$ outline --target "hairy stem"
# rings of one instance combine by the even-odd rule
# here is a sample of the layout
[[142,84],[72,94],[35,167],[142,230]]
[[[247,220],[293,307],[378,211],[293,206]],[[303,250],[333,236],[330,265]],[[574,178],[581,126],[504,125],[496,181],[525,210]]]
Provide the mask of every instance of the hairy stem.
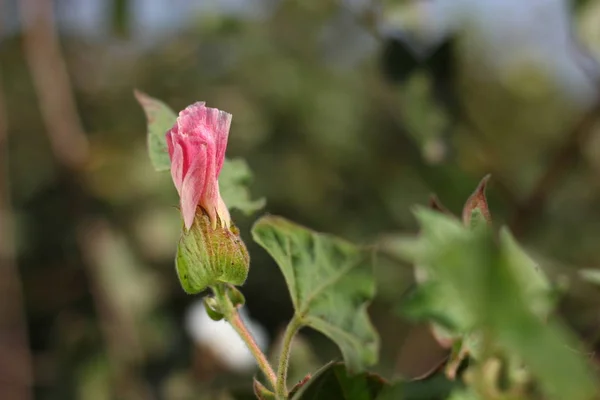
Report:
[[296,316],[294,316],[287,327],[283,338],[281,351],[279,359],[279,363],[277,375],[277,382],[275,388],[277,399],[283,399],[287,398],[288,393],[286,384],[288,372],[288,367],[292,341],[295,335],[302,326],[300,319]]
[[233,305],[226,292],[227,290],[226,286],[222,285],[217,285],[212,288],[216,299],[226,320],[228,321],[245,343],[257,362],[259,367],[273,388],[276,386],[277,377],[269,362],[245,324],[240,315],[236,306]]

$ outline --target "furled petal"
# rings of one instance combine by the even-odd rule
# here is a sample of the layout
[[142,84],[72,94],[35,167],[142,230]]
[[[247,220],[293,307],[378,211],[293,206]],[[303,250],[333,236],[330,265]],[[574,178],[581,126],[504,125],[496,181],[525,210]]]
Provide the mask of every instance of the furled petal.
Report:
[[171,160],[171,173],[173,181],[179,195],[181,196],[181,187],[183,183],[184,159],[183,150],[180,144],[176,142],[174,142],[170,130],[167,134],[167,143]]
[[177,125],[179,134],[186,136],[200,137],[208,139],[209,132],[205,129],[204,116],[207,109],[204,102],[197,102],[183,109],[179,114],[176,125]]
[[228,209],[219,193],[218,196],[217,214],[220,220],[222,225],[228,228],[230,227],[231,223],[231,218]]
[[223,111],[219,111],[219,115],[217,121],[216,128],[216,135],[215,139],[217,152],[216,153],[217,169],[216,173],[219,174],[222,168],[224,162],[226,149],[228,141],[228,137],[232,119],[232,115]]
[[215,174],[216,179],[221,170],[224,161],[232,115],[226,112],[212,108],[207,108],[206,116],[204,122],[207,129],[210,130],[210,137],[212,138],[215,148],[215,158],[216,164]]
[[201,206],[209,217],[214,228],[219,222],[223,226],[230,227],[230,218],[229,213],[220,195],[218,183],[218,176],[223,166],[232,116],[228,113],[212,108],[206,108],[204,102],[196,102],[180,112],[176,123],[166,136],[169,153],[171,160],[171,171],[173,180],[181,199],[181,206],[185,224],[188,229],[192,225],[197,205]]
[[203,194],[203,190],[205,185],[205,169],[207,160],[206,155],[206,147],[204,146],[204,150],[197,151],[188,171],[184,179],[180,195],[181,211],[183,216],[185,228],[189,230],[193,223],[196,213],[196,209]]

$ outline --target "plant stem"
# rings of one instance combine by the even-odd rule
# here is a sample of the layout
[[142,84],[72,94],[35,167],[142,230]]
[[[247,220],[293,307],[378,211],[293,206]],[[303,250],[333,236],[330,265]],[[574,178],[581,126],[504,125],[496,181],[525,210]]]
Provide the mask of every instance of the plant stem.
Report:
[[259,367],[273,388],[277,387],[276,386],[277,377],[269,362],[245,324],[240,315],[237,308],[233,305],[226,292],[227,288],[223,285],[217,285],[212,288],[218,303],[221,307],[221,311],[226,319],[245,343],[257,362]]
[[286,383],[288,372],[288,367],[292,341],[295,335],[302,326],[300,319],[295,315],[289,323],[287,327],[283,338],[281,351],[279,359],[279,363],[277,375],[277,380],[275,388],[276,395],[278,399],[286,399],[288,394]]

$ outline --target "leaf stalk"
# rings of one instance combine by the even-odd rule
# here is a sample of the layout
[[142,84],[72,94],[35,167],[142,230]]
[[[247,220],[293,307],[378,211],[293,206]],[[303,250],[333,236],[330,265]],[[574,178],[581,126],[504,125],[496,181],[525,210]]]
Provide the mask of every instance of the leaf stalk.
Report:
[[258,365],[272,387],[276,388],[277,377],[265,355],[260,348],[239,314],[238,309],[232,302],[227,293],[227,288],[223,283],[212,287],[217,302],[224,317],[234,329],[245,343],[257,362]]
[[296,313],[289,323],[284,334],[281,351],[279,358],[279,364],[277,374],[277,379],[275,389],[277,399],[286,399],[288,395],[288,392],[286,384],[288,372],[288,368],[293,338],[302,326],[301,320]]

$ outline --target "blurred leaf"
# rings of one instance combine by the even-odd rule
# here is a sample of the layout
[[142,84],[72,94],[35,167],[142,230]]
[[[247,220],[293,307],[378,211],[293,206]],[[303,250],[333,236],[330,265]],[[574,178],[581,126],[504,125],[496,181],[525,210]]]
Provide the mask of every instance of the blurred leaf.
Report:
[[198,293],[210,286],[220,283],[228,283],[234,285],[242,285],[246,280],[249,268],[249,256],[246,248],[239,236],[238,230],[233,226],[231,230],[219,227],[213,230],[210,220],[206,214],[198,207],[196,217],[192,226],[189,231],[183,230],[177,251],[176,260],[177,273],[182,287],[186,293],[191,294]]
[[264,207],[266,202],[264,198],[255,200],[251,200],[249,191],[247,187],[252,178],[252,173],[246,163],[243,159],[232,159],[234,160],[225,159],[222,170],[219,176],[219,186],[221,195],[225,203],[229,209],[235,208],[248,215],[253,213]]
[[375,282],[372,272],[373,252],[360,249],[350,243],[331,236],[315,232],[279,217],[267,216],[257,220],[252,230],[253,239],[270,253],[281,269],[290,292],[296,315],[301,324],[311,327],[325,334],[339,346],[349,370],[356,372],[364,370],[366,366],[373,365],[377,360],[379,344],[379,338],[370,321],[366,309],[375,294]]
[[[479,400],[481,399],[474,391],[466,389],[464,389],[453,392],[449,398],[448,396],[448,400]],[[518,400],[518,398],[511,397],[506,400],[510,399],[513,400]]]
[[151,97],[141,91],[135,90],[134,92],[135,96],[142,107],[147,117],[147,138],[149,157],[156,171],[166,171],[170,169],[170,161],[165,136],[166,132],[173,127],[178,116],[165,104],[161,101]]
[[503,226],[499,233],[499,239],[501,250],[506,262],[505,266],[510,269],[523,294],[527,300],[530,309],[540,317],[546,317],[551,311],[554,305],[552,293],[552,287],[550,281],[539,267],[525,252],[516,241],[509,229]]
[[363,373],[354,375],[350,375],[345,366],[340,363],[330,363],[321,369],[292,396],[292,400],[329,400],[333,399],[346,400],[368,400],[375,399],[387,383],[382,378],[376,375],[368,373]]
[[[454,300],[462,295],[456,288],[444,282],[437,270],[428,263],[421,261],[423,254],[432,253],[439,251],[441,242],[447,237],[451,237],[458,234],[468,235],[468,231],[457,218],[451,215],[447,216],[432,209],[431,214],[438,215],[444,217],[437,222],[435,229],[430,232],[422,232],[420,236],[414,237],[395,235],[389,235],[380,243],[383,249],[396,257],[415,263],[415,272],[419,284],[418,288],[403,305],[402,309],[405,314],[417,320],[431,320],[437,323],[439,332],[442,336],[455,337],[471,332],[476,323],[476,317],[466,303]],[[434,239],[424,239],[428,235],[435,235]]]
[[111,394],[111,373],[109,360],[104,356],[91,355],[87,358],[82,365],[76,372],[76,388],[77,398],[95,400],[102,400],[110,398]]
[[535,273],[534,266],[505,231],[501,233],[500,243],[495,242],[491,231],[483,225],[471,230],[449,217],[430,210],[420,209],[415,212],[422,228],[418,246],[405,252],[406,256],[417,264],[425,266],[436,278],[439,286],[433,287],[448,295],[453,293],[455,297],[449,301],[459,304],[464,313],[468,314],[473,323],[473,330],[488,333],[493,345],[521,358],[539,380],[540,385],[550,397],[564,399],[589,399],[594,395],[596,386],[585,361],[568,347],[577,348],[575,339],[561,326],[554,324],[544,324],[538,314],[540,301],[536,298],[543,290],[543,284],[531,274]]

